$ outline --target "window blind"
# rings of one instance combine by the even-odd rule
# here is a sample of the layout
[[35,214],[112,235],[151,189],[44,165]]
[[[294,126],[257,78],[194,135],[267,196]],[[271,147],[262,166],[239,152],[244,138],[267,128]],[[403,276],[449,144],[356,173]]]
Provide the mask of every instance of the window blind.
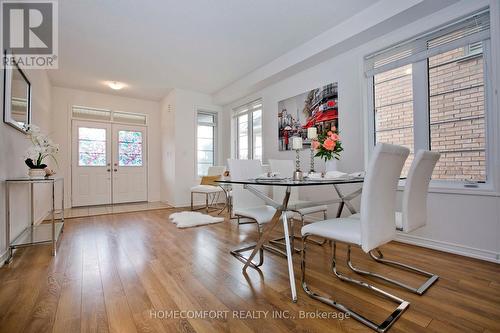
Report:
[[113,113],[109,110],[101,109],[88,108],[88,107],[73,106],[72,109],[72,116],[75,118],[94,120],[111,121],[111,113]]
[[113,112],[113,121],[123,123],[146,125],[147,121],[147,119],[146,115],[142,114],[138,114],[123,112]]
[[490,38],[490,17],[489,10],[485,9],[450,24],[445,25],[416,37],[372,54],[365,57],[365,74],[367,77],[412,63],[420,61],[432,56],[466,45],[481,42]]
[[147,124],[147,116],[143,114],[138,114],[118,111],[114,111],[103,109],[97,109],[88,107],[76,106],[72,106],[72,117],[80,119],[95,120],[109,122],[114,122],[145,125]]
[[246,104],[233,109],[233,116],[237,116],[244,113],[256,111],[262,109],[262,99],[257,99],[259,100],[256,100]]

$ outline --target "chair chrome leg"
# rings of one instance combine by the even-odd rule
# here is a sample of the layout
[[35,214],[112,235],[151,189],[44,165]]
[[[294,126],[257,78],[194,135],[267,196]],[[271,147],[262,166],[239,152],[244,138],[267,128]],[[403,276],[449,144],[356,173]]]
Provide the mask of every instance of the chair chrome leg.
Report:
[[[317,245],[323,246],[327,241],[326,239],[321,240],[323,241],[318,241],[314,239],[309,239],[309,242],[313,243]],[[327,212],[325,211],[323,211],[323,219],[326,220],[327,218]],[[302,222],[302,226],[304,226],[305,222],[304,219],[304,215],[301,215]]]
[[[199,192],[191,192],[191,200],[190,205],[191,211],[196,211],[205,210],[207,214],[208,213],[219,210],[219,208],[214,205],[214,201],[213,198],[210,204],[209,201],[209,193]],[[205,194],[205,206],[197,207],[199,208],[194,208],[194,200],[193,198],[195,193],[201,194]]]
[[[248,258],[242,255],[244,254],[241,253],[252,250],[256,247],[256,243],[252,245],[230,251],[230,254],[240,261],[245,264],[248,262]],[[262,266],[264,261],[264,248],[260,248],[262,249],[259,249],[259,259],[258,263],[254,263],[253,261],[249,262],[249,266],[253,268],[258,269],[258,267]],[[261,228],[258,224],[257,226],[258,230],[259,238],[260,239],[262,232]]]
[[[301,257],[301,276],[302,286],[305,292],[312,298],[318,300],[339,310],[345,313],[349,313],[351,317],[372,329],[378,332],[386,332],[402,314],[408,307],[410,303],[367,283],[350,278],[339,273],[336,268],[336,257],[332,257],[332,269],[334,273],[340,280],[358,285],[368,289],[398,304],[398,306],[387,319],[385,319],[382,323],[378,324],[332,299],[312,291],[306,282],[306,243],[308,235],[304,235],[302,238],[302,243],[303,249]],[[348,245],[348,260],[350,260],[350,245]],[[335,247],[333,247],[334,251],[335,256]]]
[[209,208],[208,210],[209,204],[209,194],[207,193],[204,195],[206,196],[205,205],[207,215],[209,212]]
[[[249,251],[254,249],[256,245],[255,244],[253,245],[242,248],[233,250],[230,251],[230,254],[243,263],[247,263],[248,259],[248,258],[242,255],[243,252]],[[254,263],[253,261],[249,263],[249,266],[256,269],[262,265],[264,260],[263,249],[259,249],[259,261],[258,263]]]
[[[270,243],[275,244],[281,246],[285,246],[284,237],[280,237],[269,241]],[[308,239],[308,241],[315,244],[320,246],[324,245],[327,241],[326,239],[323,239],[323,241],[318,241],[314,239]],[[302,227],[306,224],[305,223],[304,215],[300,214],[299,214],[301,218],[301,225]],[[293,246],[294,242],[292,242],[292,247],[297,253],[301,252],[301,249]],[[327,219],[327,215],[326,211],[323,211],[323,217],[325,221]],[[293,236],[294,241],[295,239],[299,240],[302,238],[299,236]],[[292,226],[292,234],[293,232],[293,224]]]
[[[263,256],[261,256],[261,252],[262,254],[264,249],[275,254],[286,258],[287,256],[286,252],[280,249],[273,246],[267,245],[263,245],[259,251],[259,255],[262,259],[259,260],[259,264],[252,263],[248,264],[254,268],[261,266],[263,261]],[[231,254],[244,263],[248,260],[240,253],[255,249],[255,243],[254,245],[248,246],[243,248],[230,251]],[[246,222],[242,222],[239,220],[245,216],[236,215],[238,225],[249,224],[256,224],[258,229],[259,235],[259,239],[260,239],[262,232],[261,226],[257,224],[255,220],[250,220]]]
[[384,259],[382,252],[378,249],[376,249],[378,256],[376,256],[371,250],[369,253],[370,257],[374,260],[380,263],[396,267],[397,268],[406,270],[421,275],[428,277],[428,279],[420,286],[416,288],[410,286],[401,282],[384,276],[379,274],[367,271],[362,270],[354,266],[350,260],[347,265],[355,272],[359,274],[372,276],[393,284],[419,295],[423,295],[429,287],[430,288],[439,278],[439,276],[429,272],[424,271],[415,267],[402,263],[390,260]]
[[[302,249],[296,248],[295,248],[294,244],[294,240],[297,239],[301,239],[301,237],[295,236],[294,233],[294,227],[293,220],[295,219],[291,218],[290,239],[291,247],[295,252],[300,253]],[[286,247],[285,238],[286,237],[281,237],[279,238],[273,239],[269,241],[269,243],[280,246],[285,247]],[[286,256],[286,253],[280,250],[277,251],[279,251]],[[277,249],[275,248],[273,247],[273,249]]]
[[[296,252],[300,252],[302,250],[294,248],[294,239],[300,237],[294,236],[293,226],[293,219],[291,219],[290,224],[290,231],[289,237],[291,249]],[[276,254],[280,255],[286,258],[288,254],[284,251],[280,249],[273,246],[267,245],[262,245],[265,249],[275,253]],[[285,242],[285,237],[281,237],[281,238],[274,239],[269,241],[270,244],[273,244],[286,247],[287,246]]]
[[[285,237],[281,237],[269,241],[269,243],[284,247],[285,245],[286,247],[285,241]],[[301,251],[301,249],[297,248],[293,248],[295,252],[300,253]],[[300,240],[302,238],[298,236],[294,236],[293,235],[294,239]]]
[[256,223],[256,222],[252,220],[243,222],[241,222],[241,218],[245,218],[245,217],[240,215],[236,215],[235,217],[237,220],[237,224],[239,225],[252,224]]
[[275,254],[283,257],[286,258],[287,256],[286,252],[273,246],[267,245],[263,245],[262,248],[264,248],[266,250]]

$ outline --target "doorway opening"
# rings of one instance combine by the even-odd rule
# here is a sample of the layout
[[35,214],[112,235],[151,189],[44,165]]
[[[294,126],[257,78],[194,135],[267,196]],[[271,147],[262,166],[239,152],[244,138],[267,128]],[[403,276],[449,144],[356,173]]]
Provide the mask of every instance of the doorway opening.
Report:
[[[112,111],[88,109],[87,113],[83,112],[82,108],[73,108],[73,115],[78,115],[72,119],[72,173],[71,178],[72,188],[71,199],[73,207],[117,204],[147,201],[148,188],[147,161],[147,128],[144,114],[144,124],[130,124],[114,122]],[[126,119],[123,112],[119,112],[120,120]],[[107,122],[102,120],[108,113],[110,117]],[[132,114],[133,118],[136,123],[139,115]],[[91,119],[83,120],[84,116]],[[96,116],[101,119],[95,120]]]

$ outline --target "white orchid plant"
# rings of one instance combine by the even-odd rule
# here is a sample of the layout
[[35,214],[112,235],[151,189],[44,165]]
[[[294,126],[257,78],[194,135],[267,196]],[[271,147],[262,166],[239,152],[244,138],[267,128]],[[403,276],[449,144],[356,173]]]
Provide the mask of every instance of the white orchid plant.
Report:
[[25,160],[26,165],[32,169],[43,169],[48,166],[42,162],[47,158],[51,158],[58,165],[55,155],[59,152],[59,145],[55,144],[47,135],[42,134],[37,126],[33,125],[27,125],[27,135],[33,145],[26,151]]

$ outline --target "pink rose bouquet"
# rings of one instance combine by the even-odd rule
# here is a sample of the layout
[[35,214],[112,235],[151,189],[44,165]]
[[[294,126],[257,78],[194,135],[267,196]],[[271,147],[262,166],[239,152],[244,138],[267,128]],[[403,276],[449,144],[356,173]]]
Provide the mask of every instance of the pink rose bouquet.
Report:
[[334,158],[338,160],[340,156],[340,154],[343,150],[339,135],[337,130],[334,126],[330,131],[319,133],[317,138],[311,142],[313,148],[317,151],[315,155],[316,157],[320,157],[326,161],[330,160]]

